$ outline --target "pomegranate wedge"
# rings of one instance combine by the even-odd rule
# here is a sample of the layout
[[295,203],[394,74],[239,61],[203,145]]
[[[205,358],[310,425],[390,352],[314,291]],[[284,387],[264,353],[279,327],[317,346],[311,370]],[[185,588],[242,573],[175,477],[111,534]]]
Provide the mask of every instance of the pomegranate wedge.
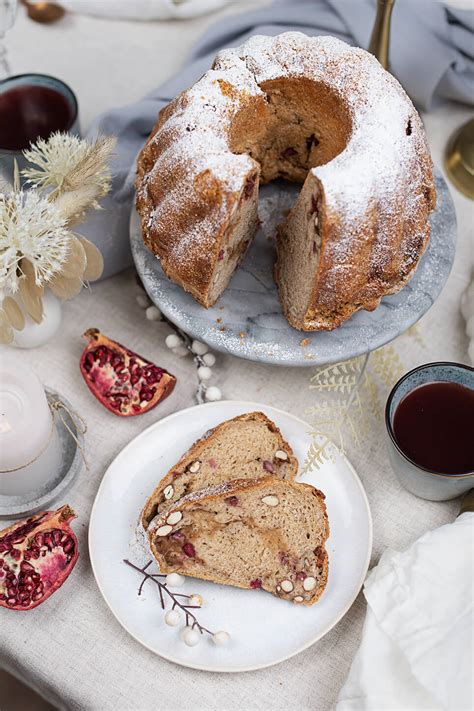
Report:
[[102,334],[99,330],[91,328],[83,335],[89,342],[81,357],[80,368],[87,385],[96,398],[109,410],[119,416],[126,417],[138,415],[149,411],[170,394],[176,384],[176,377]]
[[77,539],[68,523],[75,517],[74,512],[67,504],[54,512],[48,511],[39,513],[28,519],[17,522],[8,528],[0,532],[0,606],[16,610],[29,610],[41,604],[53,594],[65,581],[73,570],[79,556]]

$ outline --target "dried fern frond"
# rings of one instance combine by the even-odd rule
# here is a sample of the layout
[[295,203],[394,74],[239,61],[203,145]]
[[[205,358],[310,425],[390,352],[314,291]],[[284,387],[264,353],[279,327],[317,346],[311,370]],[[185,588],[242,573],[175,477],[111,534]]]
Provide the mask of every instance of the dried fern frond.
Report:
[[334,457],[334,448],[332,442],[318,432],[317,437],[309,447],[302,469],[302,474],[307,473],[314,469],[318,469],[323,465],[325,461],[332,461]]
[[371,360],[371,366],[376,374],[387,388],[391,388],[401,376],[403,372],[403,367],[400,358],[392,345],[388,345],[373,352]]
[[412,337],[417,343],[421,348],[426,349],[426,343],[421,333],[418,325],[415,324],[406,331],[405,335]]
[[359,380],[364,364],[364,357],[359,357],[343,363],[339,363],[327,367],[319,371],[312,376],[310,388],[322,391],[345,393],[349,393]]

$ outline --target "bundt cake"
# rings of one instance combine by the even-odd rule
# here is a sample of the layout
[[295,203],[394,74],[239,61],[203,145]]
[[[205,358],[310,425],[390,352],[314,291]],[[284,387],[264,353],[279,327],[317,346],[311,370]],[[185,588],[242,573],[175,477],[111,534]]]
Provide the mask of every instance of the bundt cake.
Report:
[[141,219],[144,241],[160,260],[165,273],[205,307],[213,305],[224,290],[258,227],[258,185],[279,178],[304,183],[298,198],[278,233],[275,273],[284,312],[292,327],[309,331],[335,328],[359,309],[373,310],[384,295],[395,293],[409,281],[429,240],[429,214],[436,202],[431,160],[421,120],[401,85],[367,52],[330,37],[311,37],[293,31],[274,37],[254,36],[240,47],[219,52],[210,71],[161,111],[156,126],[137,160],[136,203]]

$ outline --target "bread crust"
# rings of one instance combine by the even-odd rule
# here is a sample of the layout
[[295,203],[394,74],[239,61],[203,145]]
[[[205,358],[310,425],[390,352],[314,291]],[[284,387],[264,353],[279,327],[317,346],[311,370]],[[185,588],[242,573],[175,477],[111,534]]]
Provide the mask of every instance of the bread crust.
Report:
[[[237,496],[244,491],[257,491],[265,488],[269,485],[274,485],[275,478],[270,476],[258,479],[250,480],[243,479],[226,482],[217,487],[192,493],[184,497],[165,513],[154,521],[153,529],[149,530],[148,537],[150,549],[157,562],[161,573],[181,572],[179,566],[169,565],[154,543],[154,531],[165,523],[167,516],[176,511],[192,510],[195,505],[211,502],[219,502],[224,497]],[[330,534],[330,530],[325,501],[325,495],[317,488],[305,483],[285,480],[277,480],[282,484],[302,490],[311,491],[316,497],[323,514],[325,527],[321,543],[319,544],[324,552],[324,558],[319,585],[311,599],[296,604],[313,605],[320,598],[326,588],[329,572],[329,562],[325,544]],[[244,589],[251,589],[251,585],[240,584],[228,578],[219,580],[218,584],[227,584]],[[193,575],[192,570],[185,569],[184,575],[216,582],[211,574],[205,574]],[[276,597],[287,599],[281,594]]]
[[218,438],[223,429],[230,426],[236,422],[258,421],[262,423],[279,438],[279,449],[285,451],[288,456],[288,460],[287,464],[292,468],[291,479],[295,479],[298,469],[298,462],[291,447],[282,436],[281,432],[274,422],[263,413],[258,411],[248,412],[225,421],[206,432],[200,439],[196,441],[160,481],[146,503],[141,515],[141,524],[146,531],[150,521],[156,513],[153,510],[159,496],[168,485],[172,484],[174,476],[174,472],[178,469],[185,468],[195,460],[199,458],[201,451],[214,440]]

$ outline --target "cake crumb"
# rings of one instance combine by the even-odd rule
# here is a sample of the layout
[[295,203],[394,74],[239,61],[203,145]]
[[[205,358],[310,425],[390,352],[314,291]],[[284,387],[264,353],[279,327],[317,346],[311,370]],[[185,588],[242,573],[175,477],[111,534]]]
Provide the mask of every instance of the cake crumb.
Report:
[[217,318],[216,321],[216,323],[220,323],[222,322],[222,318]]
[[219,330],[222,332],[224,332],[226,329],[223,325]]
[[246,333],[244,331],[240,331],[239,333],[239,337],[242,339],[246,337]]
[[301,347],[305,347],[309,346],[311,342],[309,338],[305,338],[300,341],[300,345]]

